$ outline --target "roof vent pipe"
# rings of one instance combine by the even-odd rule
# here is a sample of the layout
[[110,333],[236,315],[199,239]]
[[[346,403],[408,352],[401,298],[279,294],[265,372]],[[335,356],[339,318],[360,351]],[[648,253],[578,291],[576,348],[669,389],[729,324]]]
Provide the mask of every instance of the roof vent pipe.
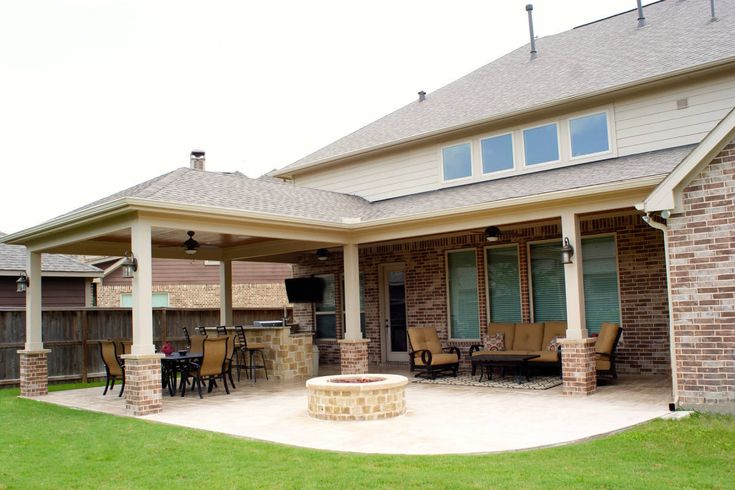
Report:
[[529,34],[530,35],[531,51],[530,52],[533,58],[537,53],[535,39],[533,24],[533,16],[532,18],[533,4],[527,4],[525,8],[528,14]]
[[419,102],[423,102],[426,98],[426,92],[422,90],[418,92],[419,99],[418,100]]
[[645,17],[643,11],[642,0],[637,0],[638,19],[638,27],[644,27],[646,24]]
[[715,9],[715,0],[710,0],[711,8],[711,21],[713,22],[718,20],[716,16]]
[[202,150],[192,150],[190,156],[190,168],[196,170],[205,170],[205,152]]

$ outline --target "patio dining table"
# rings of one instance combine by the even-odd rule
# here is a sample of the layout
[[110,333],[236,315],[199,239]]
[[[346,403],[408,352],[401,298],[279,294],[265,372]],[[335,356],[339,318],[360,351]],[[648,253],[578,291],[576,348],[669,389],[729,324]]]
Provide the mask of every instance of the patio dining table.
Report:
[[164,389],[168,388],[170,396],[175,396],[177,391],[177,375],[181,373],[181,383],[186,383],[185,375],[186,371],[186,367],[190,362],[202,359],[203,354],[199,352],[187,352],[183,354],[176,352],[161,358],[162,388]]

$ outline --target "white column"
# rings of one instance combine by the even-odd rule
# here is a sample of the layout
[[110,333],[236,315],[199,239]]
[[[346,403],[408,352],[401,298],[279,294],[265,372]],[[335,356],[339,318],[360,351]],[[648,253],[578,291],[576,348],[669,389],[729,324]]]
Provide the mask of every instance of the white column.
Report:
[[220,262],[220,273],[219,277],[220,287],[220,325],[226,325],[228,328],[233,326],[232,288],[232,262],[229,260],[224,260]]
[[344,285],[345,313],[346,325],[344,338],[348,340],[362,339],[360,320],[359,272],[359,255],[358,246],[354,244],[348,244],[343,247],[344,269]]
[[136,355],[147,355],[156,353],[153,343],[152,298],[152,262],[151,227],[149,223],[138,220],[131,226],[131,249],[137,261],[137,269],[132,280],[132,320],[133,342],[131,354]]
[[25,351],[40,351],[44,349],[42,341],[42,290],[41,267],[41,253],[32,252],[28,252],[27,259],[27,273],[29,284],[26,293],[26,336]]
[[562,241],[566,237],[575,251],[570,264],[564,264],[567,319],[567,325],[566,338],[573,340],[588,338],[585,319],[581,237],[578,216],[570,212],[561,216]]

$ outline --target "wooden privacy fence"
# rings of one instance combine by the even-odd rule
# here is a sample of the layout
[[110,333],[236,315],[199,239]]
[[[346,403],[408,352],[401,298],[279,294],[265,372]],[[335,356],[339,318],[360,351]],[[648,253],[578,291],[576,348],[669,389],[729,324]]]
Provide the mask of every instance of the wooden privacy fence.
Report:
[[[104,375],[104,366],[101,360],[98,341],[107,339],[132,337],[131,308],[44,308],[42,314],[43,336],[44,347],[52,350],[48,358],[49,380],[85,380],[89,377]],[[153,308],[153,330],[154,342],[159,348],[165,340],[170,342],[177,348],[184,348],[183,326],[190,328],[201,325],[208,326],[219,325],[220,311],[215,309]],[[21,308],[0,309],[0,385],[19,384],[19,358],[17,351],[24,348],[25,338],[25,310]],[[235,308],[233,312],[234,324],[248,325],[257,320],[275,320],[283,318],[283,309],[253,309]]]

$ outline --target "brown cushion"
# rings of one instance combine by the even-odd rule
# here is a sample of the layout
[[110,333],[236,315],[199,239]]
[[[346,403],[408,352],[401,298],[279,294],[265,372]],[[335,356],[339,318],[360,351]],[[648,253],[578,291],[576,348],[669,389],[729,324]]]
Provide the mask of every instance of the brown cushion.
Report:
[[510,349],[513,345],[515,333],[515,324],[511,323],[488,323],[488,335],[491,336],[499,332],[502,332],[504,336],[504,341],[505,349]]
[[558,351],[550,351],[546,350],[544,351],[537,352],[534,354],[539,354],[540,357],[529,360],[529,362],[559,362],[559,355]]
[[538,352],[532,351],[518,351],[514,350],[506,351],[499,351],[484,350],[478,351],[473,353],[473,355],[506,355],[510,356],[511,355],[533,355],[538,354]]
[[614,347],[618,332],[620,327],[615,323],[603,323],[596,341],[595,348],[596,353],[611,354]]
[[611,369],[611,363],[610,358],[606,355],[602,354],[598,354],[596,361],[596,371],[607,371]]
[[513,343],[513,350],[530,351],[542,351],[542,346],[544,323],[533,323],[531,324],[516,324],[515,335]]
[[[432,356],[431,365],[433,366],[449,364],[458,363],[458,358],[455,353],[445,353],[433,354],[432,352]],[[420,355],[416,355],[416,365],[423,365],[423,361]]]
[[546,350],[554,337],[562,338],[566,337],[567,321],[545,321],[544,324],[544,334],[542,342],[542,347]]
[[423,350],[428,350],[434,354],[442,354],[442,346],[434,327],[409,327],[408,333],[411,345],[414,351]]

